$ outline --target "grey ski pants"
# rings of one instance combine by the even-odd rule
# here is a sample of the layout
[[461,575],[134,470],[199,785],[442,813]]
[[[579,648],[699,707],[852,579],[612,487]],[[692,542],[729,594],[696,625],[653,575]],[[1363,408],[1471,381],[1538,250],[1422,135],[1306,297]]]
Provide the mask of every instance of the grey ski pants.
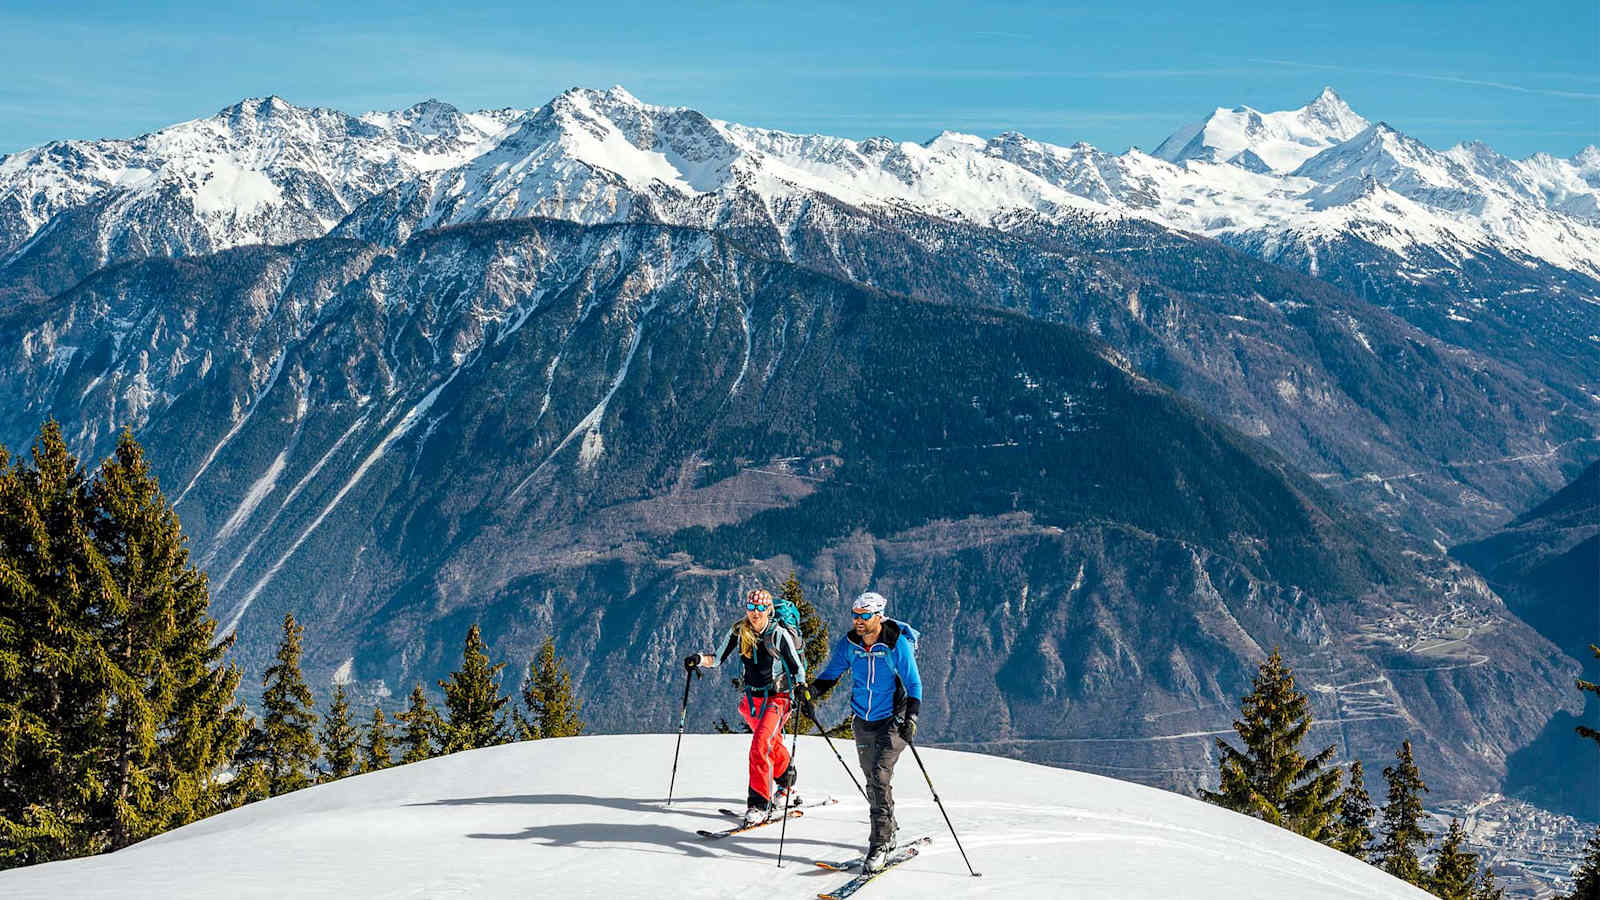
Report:
[[896,761],[907,745],[896,728],[894,718],[890,716],[873,722],[865,722],[858,718],[853,721],[852,729],[861,768],[865,777],[867,794],[871,809],[871,825],[870,844],[877,845],[887,842],[896,830],[891,782]]

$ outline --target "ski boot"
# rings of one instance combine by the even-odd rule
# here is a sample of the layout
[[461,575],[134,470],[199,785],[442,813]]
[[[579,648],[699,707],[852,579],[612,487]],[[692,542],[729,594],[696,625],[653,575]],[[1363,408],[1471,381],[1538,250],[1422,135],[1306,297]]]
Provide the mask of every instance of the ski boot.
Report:
[[752,826],[761,824],[768,820],[770,813],[768,808],[764,806],[750,805],[747,809],[742,820],[745,826]]
[[867,853],[862,864],[861,870],[865,875],[881,871],[885,866],[892,851],[889,845],[874,844],[869,846]]

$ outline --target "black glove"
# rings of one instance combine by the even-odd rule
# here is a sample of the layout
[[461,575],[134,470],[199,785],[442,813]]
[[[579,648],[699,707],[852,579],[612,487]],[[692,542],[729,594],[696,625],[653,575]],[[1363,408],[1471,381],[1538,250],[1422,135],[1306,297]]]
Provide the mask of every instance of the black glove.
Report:
[[816,721],[816,712],[810,687],[805,684],[800,684],[795,690],[795,695],[798,707],[802,714],[814,722]]
[[692,671],[699,666],[701,658],[701,654],[695,654],[687,657],[686,656],[684,664],[687,671]]
[[899,720],[899,733],[903,740],[909,743],[912,742],[917,728],[918,717],[916,713],[907,713]]

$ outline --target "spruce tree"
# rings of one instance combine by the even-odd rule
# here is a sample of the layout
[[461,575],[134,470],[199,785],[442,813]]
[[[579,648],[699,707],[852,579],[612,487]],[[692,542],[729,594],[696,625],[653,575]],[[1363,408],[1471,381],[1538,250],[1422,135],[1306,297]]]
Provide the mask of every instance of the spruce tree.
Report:
[[1364,785],[1363,763],[1356,759],[1350,764],[1347,783],[1340,796],[1340,808],[1337,839],[1332,844],[1336,849],[1363,860],[1367,859],[1373,838],[1371,825],[1374,809],[1370,796]]
[[100,597],[96,627],[111,681],[106,732],[110,739],[101,777],[107,791],[102,805],[108,850],[115,850],[159,832],[197,820],[223,808],[221,776],[247,731],[245,712],[234,697],[240,674],[223,660],[233,638],[216,641],[206,577],[190,564],[179,520],[163,496],[137,441],[124,429],[113,456],[102,465],[93,489],[95,538],[105,557],[107,581]]
[[302,627],[297,624],[291,612],[284,619],[282,640],[275,655],[275,664],[267,669],[263,679],[262,706],[265,714],[261,723],[262,744],[261,751],[270,793],[275,796],[310,785],[316,760],[321,756],[314,730],[316,722],[313,697],[300,671]]
[[420,681],[415,686],[411,695],[408,709],[396,716],[405,725],[400,737],[400,742],[404,749],[400,763],[408,764],[424,760],[436,755],[436,739],[441,727],[437,713],[429,706]]
[[348,703],[344,685],[335,685],[329,708],[323,719],[323,727],[319,736],[328,768],[326,776],[329,781],[343,778],[357,771],[357,758],[359,738],[358,730],[350,720]]
[[1421,825],[1424,814],[1420,795],[1427,790],[1414,761],[1410,742],[1405,740],[1397,754],[1397,764],[1383,769],[1387,786],[1387,801],[1382,811],[1381,826],[1382,842],[1378,848],[1375,864],[1390,874],[1406,882],[1421,886],[1423,879],[1417,849],[1426,846],[1428,838]]
[[1575,874],[1575,879],[1572,891],[1566,895],[1566,900],[1600,900],[1600,827],[1586,844],[1584,860],[1580,868]]
[[562,660],[555,655],[553,639],[547,638],[542,645],[538,654],[529,664],[527,678],[522,689],[522,698],[528,714],[525,724],[526,732],[535,738],[549,738],[575,736],[582,733],[583,724],[580,718],[581,704],[572,694],[570,678]]
[[375,705],[366,733],[363,749],[362,773],[377,771],[388,767],[393,764],[389,743],[391,735],[391,730],[380,705]]
[[1338,839],[1340,803],[1337,793],[1342,773],[1338,767],[1327,767],[1336,747],[1330,745],[1309,759],[1302,755],[1299,748],[1313,721],[1307,696],[1296,690],[1292,674],[1276,649],[1259,668],[1250,693],[1241,700],[1242,718],[1233,724],[1244,745],[1241,750],[1218,738],[1221,781],[1218,792],[1202,791],[1202,797],[1208,801],[1294,831],[1312,839],[1330,843]]
[[85,473],[66,446],[58,424],[53,419],[42,426],[27,460],[13,460],[0,479],[0,867],[28,865],[99,851],[92,837],[92,807],[104,793],[94,776],[106,738],[98,711],[107,686],[93,620],[96,587],[104,585],[105,564],[91,537],[92,507]]
[[1463,825],[1459,819],[1454,818],[1435,856],[1432,869],[1424,878],[1423,885],[1429,892],[1445,900],[1472,900],[1478,880],[1478,855],[1464,850],[1465,836]]
[[[808,676],[813,679],[826,660],[829,650],[829,628],[813,604],[807,600],[795,573],[792,572],[780,588],[780,595],[796,606],[800,615],[800,625],[803,642],[802,655]],[[820,705],[835,689],[830,687],[812,699]],[[802,723],[804,733],[811,733],[819,726],[815,723]]]
[[791,603],[795,605],[800,615],[800,627],[803,640],[802,655],[808,675],[814,676],[826,659],[829,651],[829,628],[813,604],[807,600],[795,573],[791,573],[780,588],[780,595]]
[[[1492,869],[1487,863],[1479,873],[1477,884],[1472,893],[1472,900],[1504,900],[1504,889],[1498,886]],[[1590,900],[1600,900],[1600,892],[1588,898]]]
[[504,743],[507,738],[507,725],[499,710],[510,701],[499,690],[500,673],[506,663],[490,664],[478,624],[469,627],[465,642],[461,667],[447,679],[437,682],[444,692],[447,711],[441,739],[443,754]]
[[265,734],[258,721],[252,719],[245,739],[235,757],[235,777],[226,785],[225,800],[227,807],[233,808],[270,797],[271,793],[265,758]]
[[[1579,678],[1577,683],[1580,691],[1594,694],[1600,699],[1600,684],[1594,683]],[[1575,729],[1582,736],[1600,743],[1600,731],[1581,724]],[[1589,645],[1591,651],[1596,658],[1600,660],[1600,646]]]

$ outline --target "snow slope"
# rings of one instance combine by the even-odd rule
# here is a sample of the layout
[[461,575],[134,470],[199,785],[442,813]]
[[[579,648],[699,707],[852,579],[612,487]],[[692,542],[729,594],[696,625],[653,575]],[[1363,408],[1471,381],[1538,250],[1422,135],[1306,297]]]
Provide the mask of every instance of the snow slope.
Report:
[[[355,898],[426,897],[810,898],[849,877],[815,868],[810,861],[848,857],[865,837],[865,806],[821,740],[803,738],[798,755],[802,788],[825,789],[842,800],[789,823],[783,869],[776,868],[778,825],[714,843],[696,836],[695,829],[725,826],[716,808],[742,796],[746,736],[686,735],[674,805],[664,806],[674,735],[611,735],[518,744],[465,753],[330,784],[249,806],[155,838],[115,854],[0,873],[0,895],[19,897],[130,898],[238,897]],[[924,749],[925,759],[981,879],[969,877],[909,753],[903,757],[896,778],[902,834],[937,836],[926,853],[865,889],[861,897],[1139,898],[1241,900],[1245,898],[1423,898],[1425,894],[1359,861],[1275,827],[1185,797],[1102,777],[968,753]]]

